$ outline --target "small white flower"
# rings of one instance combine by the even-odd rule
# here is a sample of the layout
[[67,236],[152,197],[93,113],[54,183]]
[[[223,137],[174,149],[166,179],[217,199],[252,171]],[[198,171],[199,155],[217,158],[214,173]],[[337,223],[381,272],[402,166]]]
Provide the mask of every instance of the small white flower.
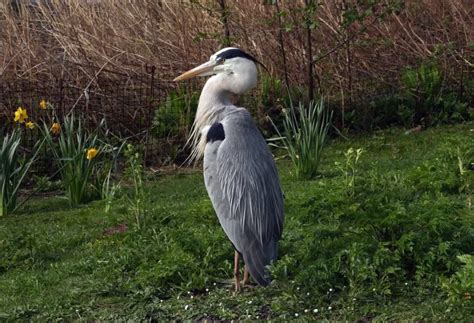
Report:
[[408,282],[405,282],[405,286],[409,285],[408,284]]
[[356,301],[356,298],[353,298],[353,301]]
[[330,306],[328,306],[328,310],[332,310],[332,307]]
[[184,309],[187,310],[188,310],[189,306],[190,305],[185,305]]
[[310,311],[307,309],[305,309],[304,312],[307,313]]
[[208,292],[209,292],[209,288],[206,288],[205,291]]
[[248,318],[251,318],[251,315],[248,315]]
[[189,297],[192,299],[195,297],[192,295]]
[[181,299],[180,298],[179,294],[177,297],[177,300]]
[[213,286],[216,286],[216,283],[214,281]]
[[160,303],[163,303],[163,300],[160,300]]
[[248,300],[248,304],[252,304],[252,303],[251,299],[249,302]]
[[297,287],[296,290],[299,291],[300,289],[300,287]]
[[294,316],[297,317],[300,315],[297,313],[295,313]]
[[376,290],[376,288],[373,288],[374,293]]
[[317,308],[313,310],[314,313],[318,313],[319,311]]
[[305,294],[308,296],[311,294],[308,292]]
[[331,288],[330,287],[329,292],[333,292],[333,289]]
[[189,290],[187,293],[188,295],[192,293],[190,292]]

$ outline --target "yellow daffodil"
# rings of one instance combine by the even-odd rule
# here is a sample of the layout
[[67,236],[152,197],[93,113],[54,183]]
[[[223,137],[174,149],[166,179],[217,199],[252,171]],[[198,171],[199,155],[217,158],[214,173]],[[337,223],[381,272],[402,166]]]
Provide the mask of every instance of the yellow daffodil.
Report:
[[44,110],[46,110],[47,106],[47,101],[43,99],[42,99],[39,104],[40,108]]
[[59,134],[61,130],[61,127],[59,123],[55,122],[54,122],[51,127],[51,132],[55,135]]
[[91,159],[95,158],[98,153],[98,150],[94,148],[89,148],[91,149],[88,149],[86,153],[86,158],[89,160],[93,160]]
[[33,122],[29,121],[30,122],[26,122],[25,125],[28,129],[33,129],[35,128],[35,124]]
[[14,116],[14,120],[15,122],[24,123],[26,119],[28,119],[27,111],[21,107],[20,107],[15,111]]

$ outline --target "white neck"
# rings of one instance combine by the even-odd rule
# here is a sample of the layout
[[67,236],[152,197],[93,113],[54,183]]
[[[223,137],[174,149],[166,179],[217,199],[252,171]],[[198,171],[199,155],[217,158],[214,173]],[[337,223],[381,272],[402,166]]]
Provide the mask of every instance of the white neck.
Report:
[[223,119],[226,106],[232,105],[230,92],[222,88],[223,74],[218,74],[209,78],[205,84],[200,96],[197,110],[192,129],[188,142],[192,147],[192,152],[189,160],[197,160],[202,156],[205,144],[205,133],[202,137],[201,132],[214,123]]
[[224,118],[226,113],[230,111],[229,106],[232,106],[231,99],[232,94],[238,95],[247,92],[257,84],[257,69],[254,62],[243,58],[237,57],[228,61],[223,65],[220,66],[218,73],[208,79],[201,93],[192,131],[187,143],[192,145],[192,152],[189,160],[198,160],[202,155],[206,144],[205,140],[208,127]]
[[223,107],[227,106],[232,104],[230,99],[231,93],[227,90],[223,89],[222,85],[224,74],[218,74],[209,78],[205,84],[200,96],[196,115],[194,123],[200,129],[217,121],[216,119],[222,111]]

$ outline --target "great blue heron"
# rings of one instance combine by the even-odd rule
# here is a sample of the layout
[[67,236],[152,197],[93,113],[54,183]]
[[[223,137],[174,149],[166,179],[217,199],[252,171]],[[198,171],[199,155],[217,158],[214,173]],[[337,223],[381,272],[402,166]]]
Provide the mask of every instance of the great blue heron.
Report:
[[259,285],[269,284],[269,275],[266,267],[277,258],[277,244],[282,234],[284,213],[282,193],[276,167],[271,153],[263,137],[248,111],[231,103],[231,94],[243,94],[255,86],[257,82],[257,60],[238,48],[224,48],[211,56],[209,61],[176,77],[175,81],[183,80],[198,76],[211,76],[205,84],[201,94],[190,140],[193,147],[192,158],[199,158],[204,154],[204,178],[206,188],[221,225],[223,229],[235,248],[234,265],[235,291],[240,291],[239,256],[242,256],[245,264],[243,284],[248,282],[248,272]]

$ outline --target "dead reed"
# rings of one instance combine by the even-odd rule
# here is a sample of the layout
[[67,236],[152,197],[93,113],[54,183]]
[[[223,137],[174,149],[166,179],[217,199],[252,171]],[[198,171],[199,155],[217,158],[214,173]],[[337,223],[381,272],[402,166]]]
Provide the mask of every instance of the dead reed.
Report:
[[[94,0],[72,1],[54,0],[48,1],[4,0],[0,5],[0,79],[25,78],[43,80],[54,79],[75,69],[74,77],[80,79],[86,84],[95,78],[98,71],[109,70],[125,75],[143,74],[146,66],[155,66],[157,76],[163,81],[168,81],[184,70],[202,61],[224,44],[239,46],[254,54],[269,67],[271,75],[295,85],[308,85],[314,78],[316,90],[341,102],[343,107],[385,87],[396,86],[401,70],[435,58],[452,84],[462,84],[462,78],[473,70],[473,53],[474,15],[472,1],[462,0],[377,1],[372,5],[370,1],[341,0],[335,1],[283,0],[264,1],[246,0],[138,0],[134,1]],[[312,64],[312,72],[308,75],[308,66]]]

